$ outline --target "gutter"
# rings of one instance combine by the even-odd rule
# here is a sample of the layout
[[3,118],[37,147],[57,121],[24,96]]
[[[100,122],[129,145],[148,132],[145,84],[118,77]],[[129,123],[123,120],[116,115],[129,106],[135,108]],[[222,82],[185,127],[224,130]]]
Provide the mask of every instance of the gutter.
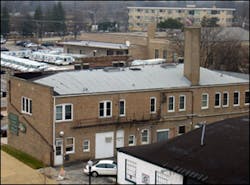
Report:
[[53,165],[54,167],[55,159],[55,98],[57,97],[53,96],[52,95],[53,99],[53,119],[52,128],[53,126],[52,130],[53,134],[52,132],[52,139],[53,153]]

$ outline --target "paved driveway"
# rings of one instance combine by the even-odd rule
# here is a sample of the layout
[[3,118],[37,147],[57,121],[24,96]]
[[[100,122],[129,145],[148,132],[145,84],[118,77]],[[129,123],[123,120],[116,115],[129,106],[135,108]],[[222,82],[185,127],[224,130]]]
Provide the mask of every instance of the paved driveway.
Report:
[[[83,173],[83,166],[87,165],[85,164],[87,163],[79,162],[74,162],[76,163],[66,164],[68,165],[64,167],[65,173],[65,178],[62,180],[58,180],[58,175],[60,171],[61,167],[57,167],[53,168],[49,167],[48,169],[45,169],[45,174],[55,180],[57,180],[58,184],[89,184],[89,176]],[[91,177],[91,184],[115,184],[116,182],[116,178],[113,176],[99,176],[97,177]],[[40,169],[39,171],[43,173],[44,169]]]

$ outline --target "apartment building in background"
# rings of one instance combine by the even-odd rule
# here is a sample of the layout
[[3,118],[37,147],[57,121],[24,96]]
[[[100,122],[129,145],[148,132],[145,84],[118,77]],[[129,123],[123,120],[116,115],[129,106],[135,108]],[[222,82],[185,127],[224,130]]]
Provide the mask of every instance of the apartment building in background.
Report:
[[184,23],[185,23],[187,18],[195,24],[200,24],[203,18],[203,17],[212,18],[218,18],[218,24],[221,26],[232,26],[233,21],[234,17],[234,13],[237,9],[229,8],[216,8],[215,6],[211,8],[198,8],[190,5],[186,7],[127,7],[128,9],[128,30],[131,31],[146,31],[148,23],[153,22],[159,23],[169,18],[177,19],[178,20]]
[[80,160],[108,158],[116,155],[116,148],[148,144],[170,139],[192,130],[200,123],[210,123],[228,118],[241,116],[249,113],[249,80],[213,71],[200,67],[200,27],[186,27],[185,32],[185,59],[184,64],[172,64],[141,66],[137,67],[109,69],[97,69],[50,73],[40,73],[18,74],[10,78],[8,85],[9,92],[8,97],[8,110],[10,132],[8,142],[11,146],[24,151],[50,165],[61,165],[65,163]]

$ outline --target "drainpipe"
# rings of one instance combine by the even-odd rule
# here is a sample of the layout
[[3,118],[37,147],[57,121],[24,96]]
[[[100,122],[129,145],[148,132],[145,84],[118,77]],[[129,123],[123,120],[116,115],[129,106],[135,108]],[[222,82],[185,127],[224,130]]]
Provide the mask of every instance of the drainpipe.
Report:
[[53,167],[55,163],[55,96],[53,96],[53,125],[52,123],[53,127],[52,139],[53,141]]

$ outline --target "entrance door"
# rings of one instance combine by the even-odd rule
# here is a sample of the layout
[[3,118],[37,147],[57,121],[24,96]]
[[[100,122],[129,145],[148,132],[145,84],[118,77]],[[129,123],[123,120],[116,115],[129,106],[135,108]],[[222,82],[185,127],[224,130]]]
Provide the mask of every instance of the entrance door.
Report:
[[63,164],[63,140],[61,138],[57,138],[56,141],[55,152],[55,156],[54,165],[59,165]]
[[169,129],[165,129],[161,130],[157,130],[157,142],[161,141],[168,140],[169,135],[168,137],[169,133]]
[[124,147],[124,130],[117,130],[116,135],[116,148]]

